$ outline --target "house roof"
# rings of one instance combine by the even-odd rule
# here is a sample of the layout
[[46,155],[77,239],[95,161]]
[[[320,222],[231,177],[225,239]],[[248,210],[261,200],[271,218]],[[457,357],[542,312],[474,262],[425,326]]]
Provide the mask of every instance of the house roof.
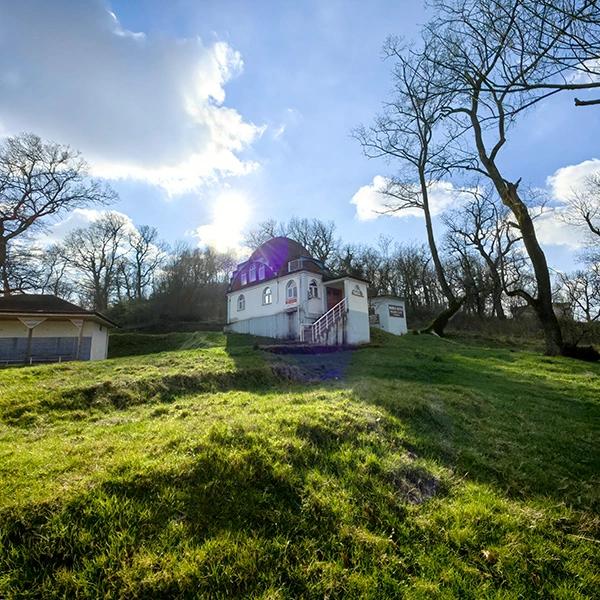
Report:
[[377,295],[370,297],[371,302],[372,301],[383,300],[398,300],[402,301],[406,300],[402,297],[388,294],[380,294],[382,295]]
[[[323,274],[328,273],[327,269],[316,259],[311,256],[308,250],[296,241],[286,237],[275,237],[264,243],[254,251],[247,261],[239,264],[231,279],[229,292],[251,287],[289,274],[288,265],[291,260],[306,259],[296,271],[308,271]],[[241,279],[242,273],[247,272],[252,265],[265,265],[265,276],[262,280],[249,281],[242,286]]]
[[45,315],[54,316],[86,316],[102,321],[111,326],[117,327],[117,324],[98,312],[88,310],[60,298],[54,295],[42,294],[18,294],[0,297],[0,316],[5,315],[32,315],[41,316]]
[[350,274],[346,273],[331,273],[324,276],[322,281],[325,283],[329,283],[340,280],[345,279],[351,279],[363,282],[369,284],[370,282],[366,279],[364,277]]

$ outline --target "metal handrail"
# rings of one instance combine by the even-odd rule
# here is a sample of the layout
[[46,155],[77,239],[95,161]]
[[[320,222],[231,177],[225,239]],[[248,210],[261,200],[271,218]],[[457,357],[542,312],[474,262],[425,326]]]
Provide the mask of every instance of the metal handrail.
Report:
[[345,312],[347,312],[347,306],[346,299],[345,297],[325,313],[318,319],[314,323],[309,326],[311,331],[311,341],[314,342],[328,332],[331,327],[337,323]]

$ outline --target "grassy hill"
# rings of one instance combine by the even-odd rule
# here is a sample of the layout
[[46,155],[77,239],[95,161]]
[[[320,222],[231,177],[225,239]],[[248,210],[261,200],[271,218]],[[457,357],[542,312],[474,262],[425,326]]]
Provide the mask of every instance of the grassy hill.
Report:
[[527,598],[592,598],[600,587],[600,366],[566,359],[428,336],[389,337],[379,332],[372,348],[334,354],[281,358],[255,350],[253,339],[212,333],[114,337],[110,361],[0,370],[0,597],[156,598],[160,597],[351,598]]

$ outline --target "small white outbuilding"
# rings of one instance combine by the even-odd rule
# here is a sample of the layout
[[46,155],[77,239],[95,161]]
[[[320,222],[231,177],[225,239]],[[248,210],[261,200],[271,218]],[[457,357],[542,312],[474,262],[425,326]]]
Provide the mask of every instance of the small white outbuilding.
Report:
[[396,335],[402,335],[408,332],[406,317],[405,301],[401,298],[388,295],[374,297],[370,299],[370,321],[372,326],[377,327],[383,330]]
[[101,360],[107,358],[109,330],[117,325],[98,312],[87,310],[53,295],[18,294],[0,297],[0,365],[21,364],[31,364],[39,362],[58,362],[74,360]]

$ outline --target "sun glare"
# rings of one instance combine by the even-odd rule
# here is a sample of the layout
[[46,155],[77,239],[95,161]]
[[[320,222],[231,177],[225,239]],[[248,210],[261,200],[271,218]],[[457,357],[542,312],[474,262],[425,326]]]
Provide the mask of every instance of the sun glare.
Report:
[[247,197],[242,193],[233,191],[227,191],[220,194],[214,201],[212,212],[212,221],[205,225],[199,226],[196,231],[200,244],[211,246],[220,251],[234,250],[239,253],[242,249],[243,232],[247,225],[250,217],[250,203]]

